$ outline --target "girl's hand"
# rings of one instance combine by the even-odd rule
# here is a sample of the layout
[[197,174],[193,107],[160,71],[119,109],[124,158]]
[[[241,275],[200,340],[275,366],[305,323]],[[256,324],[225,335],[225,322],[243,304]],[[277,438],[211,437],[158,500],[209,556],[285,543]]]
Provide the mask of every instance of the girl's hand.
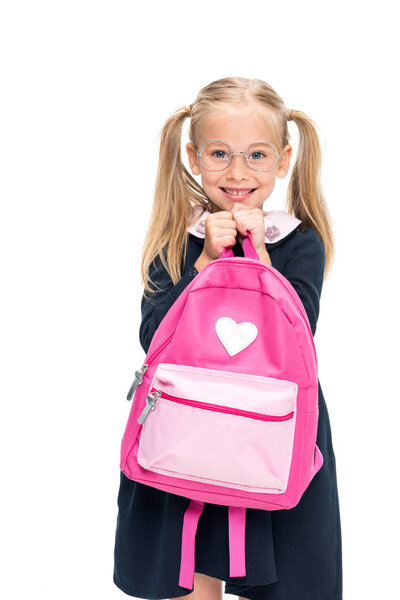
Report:
[[265,228],[263,211],[259,208],[255,207],[247,207],[240,203],[234,203],[231,212],[236,224],[237,229],[239,233],[239,240],[241,245],[243,245],[243,240],[242,236],[250,235],[253,244],[261,261],[268,265],[272,265],[270,258],[265,246]]
[[265,247],[265,228],[263,211],[259,208],[255,207],[247,207],[242,204],[237,202],[232,206],[232,215],[236,223],[237,229],[240,235],[239,240],[242,246],[243,239],[240,236],[250,235],[251,240],[260,259],[267,264],[271,265],[268,253]]
[[203,257],[209,262],[218,258],[224,249],[225,248],[235,245],[237,233],[235,221],[230,211],[219,211],[215,213],[209,214],[205,220],[205,238],[204,247],[202,253]]

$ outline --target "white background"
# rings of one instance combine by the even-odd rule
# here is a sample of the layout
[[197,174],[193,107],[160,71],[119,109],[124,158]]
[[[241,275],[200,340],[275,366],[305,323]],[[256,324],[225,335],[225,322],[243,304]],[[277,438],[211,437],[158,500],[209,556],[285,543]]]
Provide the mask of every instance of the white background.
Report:
[[[144,358],[138,335],[142,290],[139,267],[143,241],[150,213],[158,152],[158,133],[171,112],[193,101],[199,89],[219,77],[241,76],[265,79],[283,98],[287,107],[306,111],[322,131],[323,157],[322,182],[333,219],[337,250],[333,271],[324,284],[316,336],[320,379],[330,416],[337,467],[343,538],[344,596],[346,600],[393,598],[398,594],[398,496],[394,490],[399,470],[398,314],[399,158],[399,95],[397,85],[398,34],[393,2],[231,2],[151,2],[84,0],[23,2],[15,0],[1,3],[0,23],[1,265],[1,565],[0,597],[6,600],[89,598],[95,600],[127,597],[112,583],[113,549],[117,511],[120,442],[130,407],[125,398],[134,373]],[[282,208],[290,173],[284,181],[279,180],[263,210]],[[294,122],[289,124],[293,145],[298,137]]]

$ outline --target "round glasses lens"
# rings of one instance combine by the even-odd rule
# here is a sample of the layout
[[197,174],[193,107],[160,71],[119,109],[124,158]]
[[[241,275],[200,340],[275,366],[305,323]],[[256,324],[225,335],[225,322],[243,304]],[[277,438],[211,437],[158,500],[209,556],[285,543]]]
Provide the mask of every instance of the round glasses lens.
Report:
[[249,165],[256,170],[267,170],[272,168],[277,158],[277,153],[275,148],[271,143],[266,142],[252,144],[248,149],[247,153]]
[[213,170],[219,170],[224,169],[228,165],[230,157],[230,152],[229,148],[225,143],[218,141],[209,141],[202,147],[201,152],[201,160],[206,167]]

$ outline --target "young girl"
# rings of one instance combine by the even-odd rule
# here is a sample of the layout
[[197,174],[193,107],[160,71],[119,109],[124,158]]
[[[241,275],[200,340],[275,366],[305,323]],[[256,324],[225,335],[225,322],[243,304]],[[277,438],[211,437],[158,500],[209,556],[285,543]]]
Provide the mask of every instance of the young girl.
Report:
[[[224,248],[232,247],[235,256],[243,256],[242,237],[249,234],[261,261],[279,270],[295,289],[305,307],[313,335],[316,329],[322,285],[332,263],[333,237],[328,211],[320,185],[320,147],[314,122],[301,111],[288,110],[280,96],[262,80],[230,77],[218,80],[201,89],[194,103],[175,112],[165,123],[161,136],[159,163],[153,210],[143,253],[142,272],[144,287],[141,309],[140,342],[146,354],[159,323],[183,290],[209,262],[219,258]],[[342,600],[342,563],[340,519],[335,460],[327,406],[319,383],[319,415],[317,444],[323,455],[323,465],[311,482],[297,506],[289,510],[268,511],[248,508],[246,512],[246,577],[229,577],[228,507],[205,503],[196,532],[194,591],[178,586],[183,516],[191,500],[131,480],[121,473],[115,546],[114,583],[127,594],[144,599],[172,599],[187,595],[194,600],[221,600],[223,580],[225,593],[255,600]],[[299,147],[288,189],[287,211],[262,210],[274,188],[276,177],[283,178],[289,170],[292,152],[287,122],[292,119],[299,129]],[[192,174],[201,176],[201,187],[183,165],[180,154],[182,125],[190,117],[189,142],[186,149]]]

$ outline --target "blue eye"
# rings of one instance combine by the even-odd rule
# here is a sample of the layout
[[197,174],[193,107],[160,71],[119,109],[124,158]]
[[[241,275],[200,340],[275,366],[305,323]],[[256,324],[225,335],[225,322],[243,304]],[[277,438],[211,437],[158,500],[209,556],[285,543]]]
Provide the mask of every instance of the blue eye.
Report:
[[215,155],[219,155],[217,156],[215,157],[217,158],[225,158],[225,156],[221,156],[221,154],[224,155],[226,155],[226,152],[222,150],[219,150],[212,152],[213,157]]
[[[250,158],[254,158],[255,159],[265,157],[265,154],[261,152],[257,151],[256,151],[251,154]],[[254,155],[260,155],[259,157],[255,157]]]

